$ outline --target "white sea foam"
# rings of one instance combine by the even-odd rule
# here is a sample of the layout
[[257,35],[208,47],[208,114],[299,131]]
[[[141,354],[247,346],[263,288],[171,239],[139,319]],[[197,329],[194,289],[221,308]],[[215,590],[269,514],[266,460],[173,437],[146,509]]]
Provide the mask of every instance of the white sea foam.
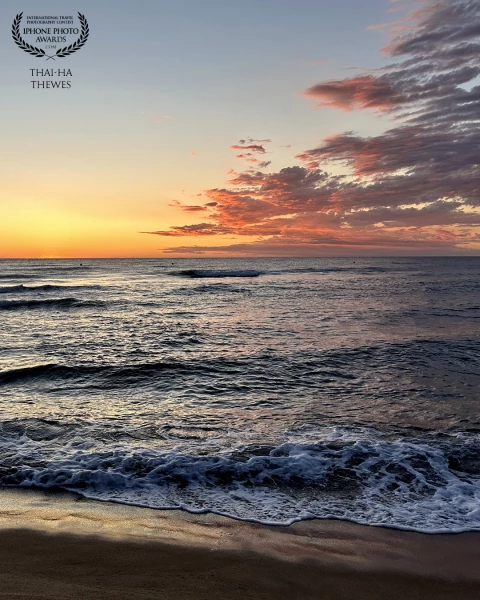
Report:
[[[89,260],[87,270],[76,261],[0,261],[0,305],[2,340],[0,358],[0,485],[62,487],[102,500],[194,511],[214,511],[244,519],[281,523],[312,517],[332,517],[432,532],[479,529],[480,439],[469,433],[479,428],[477,405],[480,370],[479,302],[480,262],[478,258],[312,259],[174,259],[166,257],[152,260]],[[464,428],[464,436],[447,435]],[[328,429],[334,422],[344,427]]]
[[99,444],[97,440],[78,433],[57,444],[51,436],[62,435],[59,430],[48,435],[46,440],[33,440],[25,434],[3,436],[0,442],[0,455],[4,457],[0,480],[5,485],[46,488],[59,487],[81,493],[90,498],[162,509],[179,508],[193,512],[214,512],[237,518],[272,524],[287,524],[308,518],[332,518],[350,520],[359,523],[433,533],[480,530],[480,475],[468,461],[479,448],[480,436],[453,437],[447,442],[433,444],[426,440],[410,439],[386,440],[367,431],[334,430],[319,436],[313,443],[313,432],[308,432],[309,441],[291,441],[253,455],[248,446],[213,455],[198,455],[147,448],[126,448],[119,445]]

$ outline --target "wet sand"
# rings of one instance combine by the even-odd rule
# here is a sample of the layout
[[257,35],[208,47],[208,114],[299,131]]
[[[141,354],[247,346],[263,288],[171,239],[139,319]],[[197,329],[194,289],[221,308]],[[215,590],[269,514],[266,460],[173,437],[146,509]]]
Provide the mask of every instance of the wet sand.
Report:
[[375,600],[446,599],[468,600],[480,597],[480,533],[445,535],[427,535],[358,525],[337,521],[316,521],[302,522],[289,527],[268,527],[211,515],[193,515],[176,511],[159,511],[84,500],[74,495],[0,490],[0,598],[122,599],[223,599]]

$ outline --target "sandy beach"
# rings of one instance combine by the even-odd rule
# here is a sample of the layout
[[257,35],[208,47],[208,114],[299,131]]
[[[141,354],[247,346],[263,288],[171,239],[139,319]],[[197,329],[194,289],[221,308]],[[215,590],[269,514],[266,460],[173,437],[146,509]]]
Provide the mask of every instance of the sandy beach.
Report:
[[174,511],[160,511],[84,500],[75,495],[2,490],[0,496],[0,598],[168,599],[314,599],[335,600],[360,599],[471,599],[480,595],[480,533],[428,535],[357,525],[339,521],[317,521],[301,522],[289,527],[268,527],[212,515],[195,515]]

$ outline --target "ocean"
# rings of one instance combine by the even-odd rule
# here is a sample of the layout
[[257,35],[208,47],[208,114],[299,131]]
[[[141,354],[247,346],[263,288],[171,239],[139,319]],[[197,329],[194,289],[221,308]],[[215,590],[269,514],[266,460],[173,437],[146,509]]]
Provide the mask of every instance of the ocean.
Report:
[[432,533],[480,530],[480,257],[396,257],[392,258],[23,260],[0,260],[0,486],[73,491],[92,499],[164,509],[179,508],[193,512],[211,512],[247,520],[286,525],[302,519],[330,518]]

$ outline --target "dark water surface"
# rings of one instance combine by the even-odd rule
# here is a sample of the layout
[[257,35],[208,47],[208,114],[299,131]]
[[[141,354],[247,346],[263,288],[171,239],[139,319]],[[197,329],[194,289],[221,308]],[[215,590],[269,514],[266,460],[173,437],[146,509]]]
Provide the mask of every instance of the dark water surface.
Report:
[[280,524],[311,517],[334,517],[430,532],[480,529],[480,258],[334,259],[68,260],[0,261],[0,485],[71,489],[94,498],[161,508],[180,507],[194,511],[210,510],[240,518]]

